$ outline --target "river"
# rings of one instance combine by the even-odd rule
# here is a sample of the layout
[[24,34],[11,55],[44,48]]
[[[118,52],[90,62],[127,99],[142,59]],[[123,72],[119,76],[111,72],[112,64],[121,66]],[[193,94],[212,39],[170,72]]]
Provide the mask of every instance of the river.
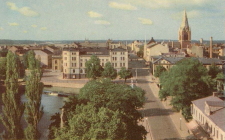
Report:
[[[64,105],[64,101],[68,100],[67,99],[67,97],[60,97],[51,95],[43,94],[42,93],[42,98],[41,103],[43,107],[44,113],[38,126],[39,130],[41,133],[41,140],[47,140],[48,138],[48,126],[49,126],[51,122],[50,120],[51,116],[58,112],[60,112],[60,108]],[[55,91],[59,91],[54,88],[45,88],[44,90],[48,90],[53,91],[52,89]],[[25,96],[26,95],[22,95],[21,99],[23,103],[24,102],[26,101]],[[0,124],[0,134],[3,131],[2,124]],[[73,89],[74,93],[78,93],[79,89]],[[22,121],[23,124],[26,124],[24,123],[26,122]],[[0,112],[1,114],[1,110],[0,108]]]

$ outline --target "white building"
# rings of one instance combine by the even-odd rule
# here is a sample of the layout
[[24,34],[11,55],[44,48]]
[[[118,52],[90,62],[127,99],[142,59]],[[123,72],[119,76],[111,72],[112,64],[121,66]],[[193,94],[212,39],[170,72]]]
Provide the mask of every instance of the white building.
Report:
[[225,140],[225,101],[222,100],[214,95],[212,96],[211,96],[192,101],[192,112],[193,120],[195,120],[210,136],[214,140]]

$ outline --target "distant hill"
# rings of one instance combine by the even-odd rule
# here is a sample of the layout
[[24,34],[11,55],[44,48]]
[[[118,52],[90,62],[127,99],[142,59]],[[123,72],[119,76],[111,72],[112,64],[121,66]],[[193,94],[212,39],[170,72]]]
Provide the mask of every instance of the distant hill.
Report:
[[[14,40],[4,39],[0,39],[0,45],[13,45],[18,44],[16,45],[23,44],[36,44],[34,43],[39,44],[70,44],[74,42],[83,42],[86,40]],[[128,44],[133,42],[134,41],[136,40],[114,40],[112,41],[119,42],[128,43]],[[214,43],[225,43],[225,40],[213,40]],[[88,40],[91,42],[105,42],[108,40]],[[168,42],[169,40],[162,40],[163,39],[158,40],[156,39],[157,42],[161,42],[163,41]],[[192,40],[192,43],[196,43],[200,41],[198,40]],[[204,40],[204,44],[208,44],[209,42],[209,40]],[[144,42],[146,41],[144,40],[138,40]],[[171,40],[169,41],[178,41],[176,40]],[[147,43],[150,40],[146,40]]]

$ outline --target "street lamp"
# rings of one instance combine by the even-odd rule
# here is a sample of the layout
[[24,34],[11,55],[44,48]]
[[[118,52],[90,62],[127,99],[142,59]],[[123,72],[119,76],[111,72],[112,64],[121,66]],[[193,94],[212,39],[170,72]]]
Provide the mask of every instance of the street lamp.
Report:
[[181,129],[181,124],[182,118],[180,118],[180,131]]
[[137,67],[135,73],[136,71],[136,84],[137,82]]

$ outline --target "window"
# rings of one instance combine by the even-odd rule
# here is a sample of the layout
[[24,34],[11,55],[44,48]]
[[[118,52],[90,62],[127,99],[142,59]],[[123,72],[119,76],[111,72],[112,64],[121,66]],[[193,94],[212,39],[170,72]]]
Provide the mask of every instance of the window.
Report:
[[80,61],[83,61],[83,59],[80,59]]
[[122,63],[120,63],[120,67],[122,67]]
[[105,60],[108,61],[108,59]]
[[121,60],[123,60],[123,57],[121,57]]
[[67,66],[67,63],[64,63],[64,66]]
[[104,61],[104,59],[101,60]]
[[115,62],[117,59],[117,57],[115,57]]
[[218,139],[218,129],[216,132],[216,136]]
[[55,64],[57,64],[57,62],[59,61],[55,60]]
[[67,57],[64,57],[64,60],[67,60]]
[[117,67],[117,63],[115,63],[115,67]]
[[55,70],[59,69],[57,68],[59,67],[55,66]]
[[73,73],[75,73],[75,69],[73,69]]
[[83,73],[83,71],[84,70],[80,69],[80,73]]
[[125,63],[123,63],[124,68],[125,67]]
[[82,63],[80,63],[80,67],[82,67]]
[[73,52],[72,55],[76,55],[76,52]]
[[114,63],[112,63],[113,68],[114,67]]
[[72,57],[72,60],[76,60],[76,57]]

